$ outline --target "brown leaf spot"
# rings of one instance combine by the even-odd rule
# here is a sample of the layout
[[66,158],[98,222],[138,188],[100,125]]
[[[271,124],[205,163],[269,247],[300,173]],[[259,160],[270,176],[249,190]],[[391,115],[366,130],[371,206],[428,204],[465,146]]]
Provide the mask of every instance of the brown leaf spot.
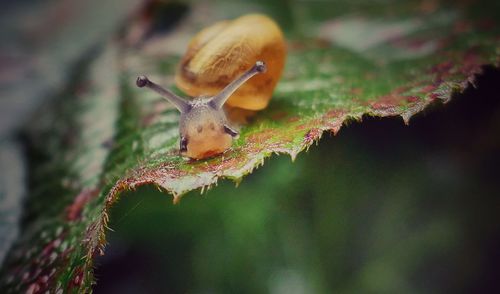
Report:
[[390,110],[392,111],[396,106],[394,103],[390,102],[380,101],[376,101],[371,104],[372,109],[377,110],[387,111]]
[[478,70],[482,62],[476,48],[469,48],[471,49],[467,50],[463,59],[463,64],[460,69],[461,72],[465,75],[469,75],[472,73],[476,73]]
[[443,79],[447,77],[451,74],[451,70],[453,69],[454,65],[452,61],[445,61],[433,66],[430,70],[432,74],[435,74],[435,82],[440,83]]
[[268,129],[263,131],[252,134],[249,136],[248,137],[247,142],[252,143],[262,143],[268,140],[276,135],[276,131],[272,129]]
[[307,122],[303,124],[297,125],[294,130],[301,131],[305,130],[310,129],[316,126],[324,124],[323,123],[323,119],[321,118],[317,119],[310,120]]
[[288,113],[284,111],[278,111],[280,112],[275,112],[277,113],[272,114],[271,118],[274,120],[281,120],[288,116]]
[[304,143],[307,145],[311,145],[312,143],[320,138],[322,133],[322,130],[317,128],[314,128],[307,132],[304,138]]
[[420,98],[416,96],[405,96],[407,102],[410,103],[414,103],[420,100]]
[[327,111],[327,113],[325,114],[325,118],[330,119],[334,118],[338,118],[345,114],[345,110],[341,109],[334,109]]
[[439,94],[435,93],[431,93],[429,97],[431,101],[437,100],[440,99]]
[[81,212],[84,206],[92,199],[96,197],[99,193],[99,189],[95,188],[91,189],[83,189],[75,198],[73,202],[70,206],[66,207],[66,220],[71,221],[75,221],[79,219],[81,215]]
[[350,89],[350,93],[356,96],[359,96],[363,94],[363,89],[358,87],[355,87]]
[[39,284],[35,282],[35,283],[30,284],[27,290],[26,289],[26,294],[30,294],[41,293],[41,288]]
[[422,87],[419,92],[423,94],[426,94],[434,91],[438,88],[434,85],[427,85],[423,87]]
[[72,278],[70,282],[68,283],[67,287],[66,292],[71,293],[75,292],[75,288],[79,288],[83,283],[84,275],[84,271],[80,265],[79,267],[75,268],[72,274]]

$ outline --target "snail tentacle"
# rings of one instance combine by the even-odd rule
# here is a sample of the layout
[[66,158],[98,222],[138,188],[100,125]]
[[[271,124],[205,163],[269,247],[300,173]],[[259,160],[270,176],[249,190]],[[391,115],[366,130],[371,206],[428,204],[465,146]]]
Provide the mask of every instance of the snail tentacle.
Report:
[[187,146],[188,142],[186,138],[182,136],[181,135],[180,144],[180,152],[186,152],[187,150]]
[[139,76],[136,81],[136,85],[141,88],[146,87],[154,91],[159,94],[165,99],[174,105],[181,113],[185,113],[189,111],[191,107],[187,101],[168,90],[149,80],[146,76]]
[[221,92],[211,98],[210,104],[213,108],[217,109],[221,109],[224,104],[235,91],[248,80],[255,75],[260,73],[264,73],[267,69],[266,64],[262,61],[257,61],[254,66],[244,73],[238,78],[225,87]]
[[225,132],[233,137],[235,137],[239,135],[238,131],[235,130],[226,124],[225,126],[224,124],[224,130]]

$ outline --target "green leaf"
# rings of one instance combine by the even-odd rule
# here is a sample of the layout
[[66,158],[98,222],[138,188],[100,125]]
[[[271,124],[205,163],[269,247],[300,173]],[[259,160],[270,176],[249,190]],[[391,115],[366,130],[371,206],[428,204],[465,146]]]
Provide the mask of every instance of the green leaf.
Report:
[[[324,132],[337,133],[348,121],[361,120],[363,116],[399,116],[406,122],[433,103],[446,102],[454,95],[464,90],[486,64],[500,65],[497,18],[482,13],[496,11],[485,5],[448,7],[437,2],[425,8],[419,3],[390,1],[384,6],[367,1],[349,2],[294,2],[287,4],[277,2],[250,5],[245,3],[211,5],[193,3],[189,16],[165,36],[151,38],[139,49],[114,40],[106,44],[97,58],[77,70],[78,75],[52,106],[42,110],[28,128],[30,163],[29,199],[22,236],[7,260],[2,277],[2,287],[11,292],[43,290],[83,292],[90,291],[93,280],[92,272],[94,255],[103,253],[109,210],[123,191],[151,184],[174,195],[174,202],[189,190],[210,188],[223,178],[239,181],[273,154],[287,154],[294,158],[320,139]],[[196,31],[218,19],[232,17],[257,10],[270,14],[280,22],[288,36],[289,54],[284,75],[269,106],[242,128],[240,136],[231,150],[215,158],[199,161],[189,161],[178,156],[177,111],[154,94],[135,88],[134,81],[138,74],[145,74],[172,87],[175,67],[189,39]]]

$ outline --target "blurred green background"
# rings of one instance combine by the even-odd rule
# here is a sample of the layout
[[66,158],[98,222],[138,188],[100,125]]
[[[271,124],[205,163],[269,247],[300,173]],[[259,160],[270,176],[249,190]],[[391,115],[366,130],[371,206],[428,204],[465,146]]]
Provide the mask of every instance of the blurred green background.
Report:
[[[301,154],[293,164],[287,156],[273,157],[266,164],[244,179],[238,188],[226,180],[201,196],[196,192],[185,195],[180,205],[172,206],[172,198],[150,187],[125,194],[113,209],[106,255],[97,259],[95,293],[478,293],[500,293],[500,221],[500,187],[498,173],[500,162],[500,101],[498,92],[499,70],[488,68],[477,84],[477,89],[471,88],[463,95],[457,95],[447,106],[437,106],[412,120],[410,126],[405,126],[400,118],[384,119],[365,117],[363,122],[348,124],[335,137],[326,134],[319,145]],[[63,6],[54,6],[57,1],[24,0],[8,3],[2,12],[0,55],[2,79],[0,85],[0,138],[19,140],[15,132],[33,110],[45,103],[51,91],[62,88],[72,76],[75,64],[117,30],[141,1],[92,1],[90,10],[82,10],[70,0],[60,1]],[[377,7],[393,1],[339,1],[339,10],[323,9],[325,1],[284,1],[262,1],[288,33],[300,35],[310,28],[298,24],[310,14],[327,17],[361,9],[377,13]],[[219,13],[225,16],[241,15],[241,2],[216,1],[225,10]],[[167,24],[157,24],[158,31],[166,30],[185,13],[186,5],[178,4]],[[481,5],[470,5],[472,14],[497,14],[498,10],[485,8]],[[435,2],[421,1],[424,8]],[[282,7],[295,6],[294,12]],[[456,1],[443,1],[452,6]],[[299,23],[293,23],[292,13]]]
[[186,194],[179,205],[173,206],[170,197],[152,188],[144,188],[124,195],[112,212],[109,239],[110,243],[105,256],[97,260],[96,293],[441,293],[499,293],[500,240],[498,167],[500,162],[500,108],[496,84],[500,78],[500,71],[488,68],[479,81],[477,89],[471,88],[445,106],[437,106],[412,120],[410,126],[405,126],[401,119],[382,119],[365,117],[363,122],[349,124],[335,137],[327,135],[315,146],[292,163],[288,157],[276,157],[249,176],[236,189],[233,183],[225,181],[201,196],[197,193]]

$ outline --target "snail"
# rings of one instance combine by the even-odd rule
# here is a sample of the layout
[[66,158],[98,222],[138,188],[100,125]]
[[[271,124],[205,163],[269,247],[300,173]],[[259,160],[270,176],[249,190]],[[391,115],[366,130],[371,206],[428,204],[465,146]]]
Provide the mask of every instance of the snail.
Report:
[[145,76],[139,76],[136,82],[138,87],[146,87],[155,91],[175,106],[181,113],[179,125],[181,154],[193,159],[201,159],[211,157],[221,153],[231,147],[233,139],[238,136],[238,131],[229,123],[224,108],[230,107],[254,111],[263,109],[267,106],[283,70],[286,54],[286,47],[283,34],[277,24],[266,16],[258,14],[249,14],[231,21],[222,21],[200,31],[191,41],[185,54],[182,58],[175,77],[177,87],[194,99],[186,100],[152,82]]
[[249,79],[255,75],[266,71],[266,65],[261,61],[257,61],[254,66],[226,87],[217,95],[210,97],[199,96],[189,101],[179,97],[172,92],[150,81],[147,77],[143,76],[138,77],[136,83],[138,87],[147,87],[155,91],[174,105],[181,113],[179,125],[180,135],[180,153],[194,159],[201,159],[213,156],[221,153],[231,147],[233,137],[237,136],[238,132],[229,125],[223,109],[224,104],[234,92]]

